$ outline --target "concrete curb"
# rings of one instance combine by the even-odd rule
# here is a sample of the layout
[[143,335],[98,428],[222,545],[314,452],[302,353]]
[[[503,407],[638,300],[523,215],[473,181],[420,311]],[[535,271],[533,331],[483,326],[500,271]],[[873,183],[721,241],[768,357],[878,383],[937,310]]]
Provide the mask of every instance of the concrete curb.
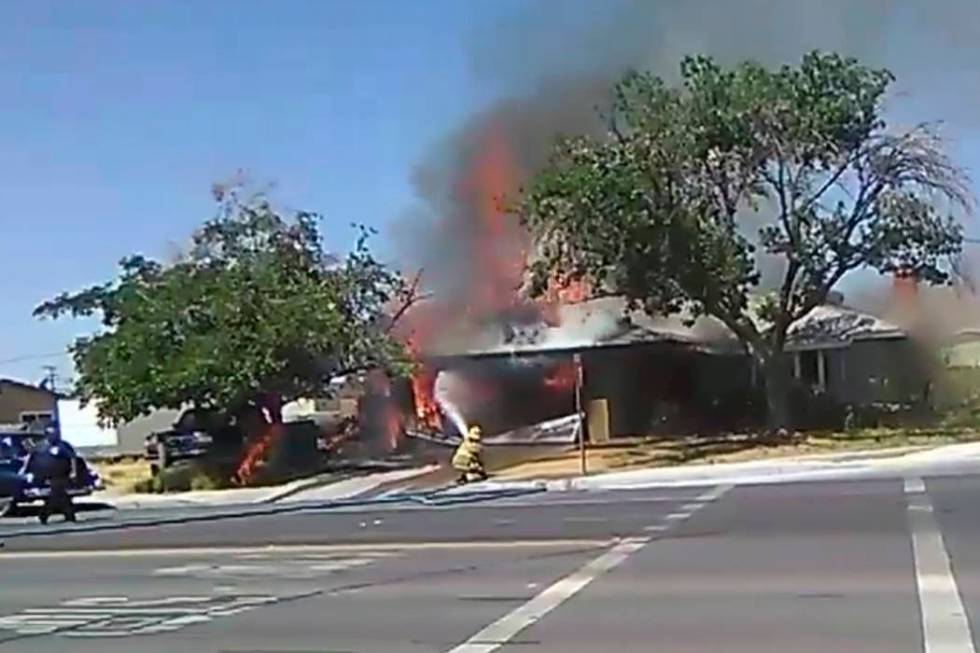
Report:
[[[391,480],[402,480],[433,471],[430,466],[356,475],[340,477],[323,474],[309,478],[296,480],[283,485],[264,488],[245,488],[216,491],[209,491],[205,494],[190,492],[167,495],[121,495],[116,497],[93,495],[87,499],[103,502],[118,509],[174,509],[211,507],[224,508],[235,506],[257,506],[274,504],[310,490],[335,486],[343,488],[345,484],[357,486],[352,479],[363,479],[363,487],[358,492],[367,492]],[[377,482],[373,484],[367,479],[376,478]]]

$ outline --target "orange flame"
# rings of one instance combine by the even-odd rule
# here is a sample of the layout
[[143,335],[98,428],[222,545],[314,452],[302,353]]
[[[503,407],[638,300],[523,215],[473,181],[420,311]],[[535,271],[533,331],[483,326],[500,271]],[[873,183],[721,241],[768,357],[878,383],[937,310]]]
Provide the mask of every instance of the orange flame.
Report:
[[416,420],[422,426],[441,431],[442,427],[442,421],[438,405],[434,396],[434,389],[435,375],[425,365],[421,360],[419,349],[412,338],[409,338],[405,344],[415,364],[415,372],[410,376]]
[[385,406],[384,422],[384,426],[387,443],[389,451],[394,451],[398,449],[403,431],[402,417],[394,403],[390,402]]
[[[524,281],[532,241],[516,215],[507,210],[505,203],[516,196],[521,174],[503,130],[492,125],[484,132],[479,151],[471,161],[461,191],[468,199],[467,205],[473,208],[473,214],[467,217],[474,222],[464,231],[473,239],[461,245],[473,256],[464,296],[456,298],[457,305],[441,304],[437,301],[414,307],[404,316],[404,325],[397,330],[415,366],[411,379],[415,418],[419,425],[438,430],[442,429],[441,413],[434,397],[434,373],[423,364],[422,356],[439,330],[454,324],[465,328],[487,319],[494,319],[516,308],[529,309],[552,326],[560,323],[559,305],[583,301],[590,296],[591,290],[586,282],[559,275],[550,280],[545,295],[540,301],[521,305],[518,292]],[[569,388],[574,382],[574,371],[562,371],[545,381],[547,388]]]
[[388,451],[398,450],[403,432],[403,422],[392,395],[391,381],[387,375],[380,371],[376,371],[370,375],[369,379],[374,393],[379,397],[384,399],[380,409],[382,411],[381,418],[381,430],[385,445]]
[[260,463],[264,461],[272,443],[282,434],[284,427],[280,422],[266,425],[260,437],[256,438],[248,447],[244,456],[235,473],[234,478],[240,485],[247,485],[252,481]]
[[565,363],[556,367],[547,374],[544,379],[544,386],[553,390],[562,390],[560,391],[570,390],[574,387],[576,380],[576,370],[574,364],[570,363]]
[[528,249],[528,236],[516,217],[506,210],[505,203],[517,189],[518,172],[508,144],[498,127],[491,127],[485,134],[481,150],[476,159],[469,182],[474,196],[479,230],[476,236],[474,288],[470,288],[468,312],[478,319],[487,315],[494,316],[514,305],[516,298],[516,290],[521,284],[526,266],[526,253]]

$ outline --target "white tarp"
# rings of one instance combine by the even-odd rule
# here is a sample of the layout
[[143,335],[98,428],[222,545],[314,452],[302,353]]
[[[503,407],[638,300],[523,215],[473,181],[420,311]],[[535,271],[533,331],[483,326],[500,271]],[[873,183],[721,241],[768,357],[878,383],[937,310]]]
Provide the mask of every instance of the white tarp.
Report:
[[118,445],[118,435],[115,428],[103,428],[98,425],[97,414],[97,408],[93,402],[82,408],[78,400],[58,400],[57,404],[61,433],[63,438],[76,448],[93,447],[110,447]]
[[[573,414],[532,425],[524,426],[505,432],[483,437],[483,444],[491,446],[539,445],[569,445],[578,443],[582,426],[582,418]],[[456,445],[462,440],[459,436],[448,437],[419,431],[407,430],[409,436],[447,445]]]

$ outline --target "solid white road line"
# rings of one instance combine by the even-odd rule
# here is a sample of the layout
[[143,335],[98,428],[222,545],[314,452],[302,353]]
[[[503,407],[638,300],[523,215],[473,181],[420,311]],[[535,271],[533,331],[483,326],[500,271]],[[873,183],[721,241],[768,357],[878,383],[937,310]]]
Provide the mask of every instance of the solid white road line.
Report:
[[6,560],[135,557],[200,556],[206,557],[230,554],[288,554],[383,551],[406,551],[452,549],[457,550],[491,548],[514,548],[585,547],[607,546],[612,542],[612,538],[562,538],[500,541],[496,540],[455,542],[447,541],[359,544],[313,545],[272,545],[217,547],[189,547],[99,550],[25,551],[0,552],[0,565]]
[[598,577],[614,568],[650,541],[649,538],[626,538],[573,573],[557,581],[529,601],[485,627],[464,642],[453,648],[447,653],[489,653],[505,645],[515,636],[523,630],[531,626]]
[[967,616],[961,600],[941,533],[922,479],[918,477],[910,477],[905,480],[908,519],[912,541],[925,653],[976,653]]

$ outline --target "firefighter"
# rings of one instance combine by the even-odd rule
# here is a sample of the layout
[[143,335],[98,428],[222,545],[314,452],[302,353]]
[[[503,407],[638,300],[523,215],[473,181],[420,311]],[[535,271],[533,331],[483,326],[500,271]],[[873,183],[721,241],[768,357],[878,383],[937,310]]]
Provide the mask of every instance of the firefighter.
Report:
[[49,426],[45,439],[30,455],[24,468],[39,481],[48,483],[50,490],[39,513],[39,520],[45,525],[53,512],[59,512],[64,515],[65,520],[71,522],[77,521],[71,497],[68,491],[72,481],[77,477],[77,457],[73,447],[66,441],[62,440],[57,426]]
[[452,467],[461,473],[457,483],[463,484],[487,479],[487,475],[483,464],[482,453],[482,429],[477,425],[473,425],[467,431],[462,442],[458,447],[452,458]]

